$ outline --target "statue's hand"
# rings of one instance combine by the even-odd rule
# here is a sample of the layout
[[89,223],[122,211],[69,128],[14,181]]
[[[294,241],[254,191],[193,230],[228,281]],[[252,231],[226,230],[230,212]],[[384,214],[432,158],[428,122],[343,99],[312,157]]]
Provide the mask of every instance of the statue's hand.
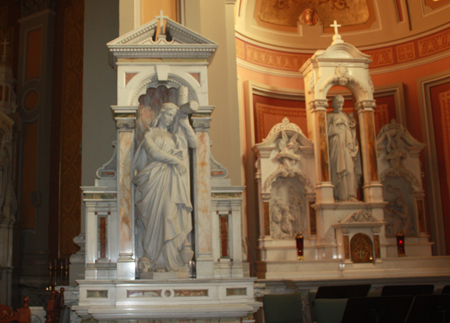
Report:
[[180,150],[178,151],[173,155],[176,157],[181,160],[182,160],[184,159],[183,152],[184,151]]
[[180,175],[181,175],[185,174],[187,170],[185,166],[182,164],[176,164],[175,166],[178,171],[179,171]]

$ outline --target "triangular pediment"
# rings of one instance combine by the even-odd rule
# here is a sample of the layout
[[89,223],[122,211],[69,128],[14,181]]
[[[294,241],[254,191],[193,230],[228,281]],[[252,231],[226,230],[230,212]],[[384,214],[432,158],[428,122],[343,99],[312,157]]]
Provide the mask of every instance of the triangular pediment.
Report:
[[348,216],[345,220],[341,222],[342,224],[357,223],[373,223],[380,222],[379,220],[374,217],[371,213],[365,212],[362,210],[358,210],[360,211],[355,212]]
[[166,19],[165,35],[156,39],[155,35],[160,25],[160,20],[155,19],[138,28],[123,35],[115,39],[107,44],[113,59],[114,63],[121,58],[143,58],[198,59],[205,59],[209,63],[211,62],[216,49],[218,45],[205,37],[170,19]]

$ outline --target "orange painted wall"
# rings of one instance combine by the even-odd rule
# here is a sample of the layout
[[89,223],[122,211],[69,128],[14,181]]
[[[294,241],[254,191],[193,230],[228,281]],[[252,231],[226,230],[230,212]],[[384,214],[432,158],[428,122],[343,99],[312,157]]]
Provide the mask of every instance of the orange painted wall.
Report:
[[378,86],[401,82],[405,84],[405,105],[408,129],[415,138],[422,141],[422,132],[419,105],[419,94],[416,81],[420,78],[428,76],[442,72],[447,66],[450,74],[450,57],[448,57],[443,59],[434,61],[430,63],[422,65],[388,73],[372,75],[372,79],[374,86]]

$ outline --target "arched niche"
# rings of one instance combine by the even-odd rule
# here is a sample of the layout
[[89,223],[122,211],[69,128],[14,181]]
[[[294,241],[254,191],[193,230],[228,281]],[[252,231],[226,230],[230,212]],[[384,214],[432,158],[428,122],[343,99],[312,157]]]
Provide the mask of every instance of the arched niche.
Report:
[[[154,73],[143,78],[139,83],[134,86],[132,93],[129,98],[129,106],[135,106],[139,105],[139,99],[141,95],[145,95],[148,88],[156,88],[162,84],[168,88],[172,88],[179,89],[182,85],[188,89],[189,101],[192,100],[197,101],[200,105],[198,94],[197,96],[197,91],[200,88],[198,83],[193,76],[187,73],[182,73],[182,75],[177,74],[173,73],[168,73],[167,80],[162,81],[158,79],[158,74]],[[132,85],[130,81],[131,87]]]

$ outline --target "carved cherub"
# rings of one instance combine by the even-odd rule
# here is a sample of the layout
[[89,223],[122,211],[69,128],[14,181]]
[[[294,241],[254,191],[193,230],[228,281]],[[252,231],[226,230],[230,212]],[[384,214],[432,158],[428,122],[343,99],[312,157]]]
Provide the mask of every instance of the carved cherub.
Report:
[[387,153],[385,158],[389,163],[391,168],[398,168],[403,165],[402,163],[403,159],[407,158],[407,154],[404,150],[404,144],[401,138],[406,130],[404,129],[400,131],[399,130],[394,139],[387,132],[386,134],[387,140],[388,138],[388,143],[386,149]]
[[296,153],[299,151],[300,145],[297,140],[299,135],[300,134],[296,133],[289,139],[286,133],[282,130],[282,137],[279,142],[278,147],[280,151],[276,156],[276,157],[284,167],[289,168],[293,168],[302,157]]

